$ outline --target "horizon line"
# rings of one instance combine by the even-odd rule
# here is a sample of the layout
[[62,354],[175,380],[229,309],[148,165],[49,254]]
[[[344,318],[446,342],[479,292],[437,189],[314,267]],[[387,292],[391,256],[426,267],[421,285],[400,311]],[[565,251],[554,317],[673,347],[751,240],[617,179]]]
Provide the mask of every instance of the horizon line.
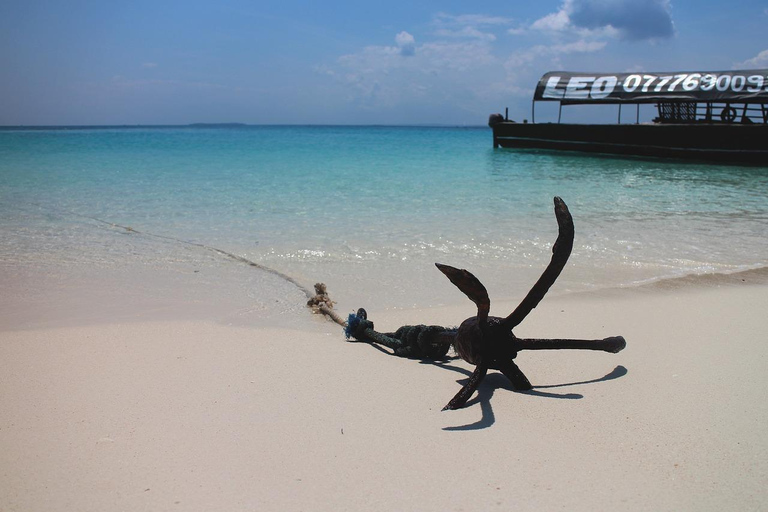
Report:
[[13,130],[20,129],[24,130],[45,129],[77,129],[100,128],[200,128],[253,127],[405,127],[466,128],[487,128],[486,124],[454,124],[432,123],[394,123],[390,124],[384,123],[361,124],[345,123],[309,123],[305,124],[289,123],[254,123],[226,122],[218,123],[197,122],[193,123],[173,124],[76,124],[0,125],[0,130]]

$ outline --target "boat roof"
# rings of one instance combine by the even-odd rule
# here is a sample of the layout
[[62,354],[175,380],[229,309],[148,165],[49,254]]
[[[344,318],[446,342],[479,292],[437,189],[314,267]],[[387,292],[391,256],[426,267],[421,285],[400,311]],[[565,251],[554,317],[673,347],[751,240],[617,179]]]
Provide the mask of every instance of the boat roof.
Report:
[[539,80],[534,96],[534,101],[559,101],[564,104],[599,104],[686,102],[768,103],[768,69],[717,71],[607,73],[555,71],[547,73]]

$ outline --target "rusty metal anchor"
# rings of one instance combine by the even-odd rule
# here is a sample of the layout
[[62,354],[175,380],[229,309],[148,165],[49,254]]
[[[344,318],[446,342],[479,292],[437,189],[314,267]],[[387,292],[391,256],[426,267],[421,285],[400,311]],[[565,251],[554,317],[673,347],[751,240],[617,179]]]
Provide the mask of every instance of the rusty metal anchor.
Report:
[[556,339],[518,339],[512,332],[540,302],[554,283],[566,264],[573,246],[574,228],[572,217],[564,201],[558,197],[554,197],[554,209],[559,228],[550,263],[527,295],[513,312],[505,318],[489,316],[490,302],[486,288],[473,274],[466,270],[436,263],[437,268],[472,301],[477,305],[478,312],[476,316],[466,319],[457,330],[448,330],[434,326],[406,326],[400,330],[417,333],[409,336],[403,336],[396,333],[386,335],[375,332],[364,309],[360,309],[357,315],[350,315],[346,334],[359,340],[383,344],[395,350],[395,354],[411,357],[441,358],[446,354],[448,344],[452,345],[459,357],[476,366],[468,381],[443,409],[457,409],[464,405],[485,377],[489,369],[499,370],[509,379],[516,390],[530,390],[532,385],[513,360],[520,350],[582,349],[616,353],[625,348],[626,342],[622,336],[611,337],[600,340]]
[[573,247],[574,227],[571,215],[564,201],[556,196],[554,202],[559,231],[558,237],[553,247],[553,257],[539,279],[516,309],[506,318],[489,316],[490,302],[486,288],[470,271],[436,263],[436,267],[478,306],[477,316],[466,319],[460,326],[452,343],[459,356],[476,367],[467,383],[443,409],[456,409],[462,407],[477,388],[489,369],[499,370],[509,379],[516,390],[530,390],[532,385],[513,360],[520,350],[565,349],[580,349],[597,350],[617,353],[626,346],[626,341],[620,336],[596,340],[552,339],[518,339],[512,332],[541,301],[564,268]]

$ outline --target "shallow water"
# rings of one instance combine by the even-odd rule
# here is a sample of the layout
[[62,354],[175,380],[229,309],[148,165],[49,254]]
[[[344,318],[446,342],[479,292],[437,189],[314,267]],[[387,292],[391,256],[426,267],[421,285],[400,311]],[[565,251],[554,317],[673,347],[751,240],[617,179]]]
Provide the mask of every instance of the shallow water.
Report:
[[[469,269],[485,283],[493,299],[514,299],[524,294],[546,265],[557,231],[551,200],[557,194],[568,203],[576,225],[574,252],[553,293],[632,285],[685,275],[746,270],[768,266],[768,169],[492,149],[489,128],[376,127],[279,127],[203,127],[0,130],[0,268],[3,272],[50,276],[80,270],[126,275],[147,267],[160,275],[212,273],[241,264],[244,278],[239,302],[263,296],[252,276],[260,271],[197,244],[229,252],[290,275],[309,288],[315,281],[326,281],[333,296],[346,307],[407,308],[467,300],[432,266],[435,261]],[[200,293],[218,286],[213,278]]]

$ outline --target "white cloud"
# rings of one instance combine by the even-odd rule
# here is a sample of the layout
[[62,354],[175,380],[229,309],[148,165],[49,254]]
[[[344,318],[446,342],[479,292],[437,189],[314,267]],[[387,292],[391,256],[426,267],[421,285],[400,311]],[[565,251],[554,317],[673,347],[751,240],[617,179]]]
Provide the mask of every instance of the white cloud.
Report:
[[760,52],[754,57],[745,61],[736,64],[734,68],[768,68],[768,49],[767,49]]
[[502,64],[492,53],[489,39],[470,37],[464,40],[453,38],[438,40],[417,44],[416,38],[406,32],[401,32],[395,36],[395,46],[368,46],[357,52],[339,57],[334,64],[322,67],[318,71],[334,78],[344,85],[348,95],[347,100],[361,108],[370,109],[390,108],[399,105],[463,101],[468,96],[477,96],[487,89],[489,81],[487,77],[494,73],[498,74]]
[[534,22],[530,27],[535,30],[556,31],[563,31],[571,27],[570,17],[567,11],[566,6],[556,13],[552,13]]
[[671,15],[671,0],[564,0],[561,9],[534,22],[530,28],[537,30],[559,32],[573,32],[583,37],[589,34],[615,36],[629,40],[652,40],[672,37],[674,33],[674,26]]
[[473,26],[506,25],[512,23],[513,19],[509,18],[496,16],[490,16],[478,14],[452,15],[445,13],[438,13],[435,17],[435,22],[437,23],[458,25],[463,26],[468,25]]
[[578,53],[592,53],[602,50],[608,43],[604,41],[595,41],[579,40],[571,43],[552,45],[548,46],[544,45],[540,45],[521,51],[513,53],[506,61],[505,66],[510,71],[530,63],[544,59],[552,59],[564,55]]
[[571,43],[551,46],[550,48],[553,54],[585,53],[592,53],[603,49],[608,44],[604,41],[589,41],[582,40]]
[[366,109],[381,109],[405,105],[472,103],[472,99],[491,94],[492,82],[503,77],[503,62],[493,54],[492,43],[514,22],[510,18],[480,14],[457,15],[438,13],[430,20],[430,41],[423,42],[404,30],[396,35],[392,46],[368,46],[356,52],[341,56],[332,64],[317,68],[322,73],[340,82],[347,94],[347,101]]
[[435,35],[440,37],[476,39],[487,41],[496,41],[496,35],[492,32],[493,28],[511,24],[513,20],[505,17],[493,16],[478,14],[454,15],[443,13],[438,13],[434,18],[432,23],[435,28]]
[[[563,0],[559,9],[535,21],[528,26],[527,33],[538,32],[550,36],[551,43],[518,50],[509,55],[504,65],[510,82],[527,80],[534,72],[562,67],[565,56],[596,53],[604,50],[610,41],[615,39],[636,40],[653,40],[663,37],[670,37],[674,33],[669,0]],[[526,33],[519,28],[508,29],[509,34]]]
[[442,37],[455,38],[466,38],[492,41],[496,40],[496,36],[493,34],[488,32],[484,32],[472,26],[465,26],[458,30],[442,29],[437,30],[435,34]]
[[409,33],[405,31],[402,31],[395,36],[395,41],[397,45],[400,49],[400,54],[404,56],[410,56],[414,55],[415,51],[415,38]]

